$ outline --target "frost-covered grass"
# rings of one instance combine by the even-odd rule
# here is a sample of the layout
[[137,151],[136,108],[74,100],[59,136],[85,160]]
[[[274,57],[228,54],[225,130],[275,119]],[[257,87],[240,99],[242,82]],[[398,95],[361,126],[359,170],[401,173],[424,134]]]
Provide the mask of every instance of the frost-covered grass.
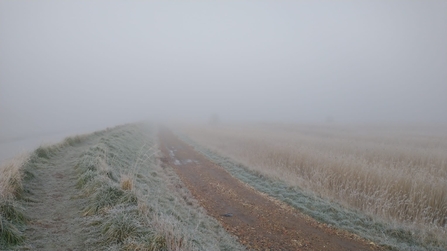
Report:
[[22,204],[23,201],[29,199],[24,197],[25,193],[25,187],[23,183],[33,178],[33,170],[35,166],[44,163],[51,155],[67,146],[80,143],[86,136],[82,136],[69,137],[57,144],[50,146],[41,146],[32,152],[21,154],[6,162],[0,166],[0,248],[12,247],[23,242],[25,238],[23,234],[27,220],[26,213]]
[[277,198],[297,208],[319,220],[348,230],[381,244],[403,250],[443,250],[447,248],[446,240],[447,188],[447,137],[445,133],[433,131],[427,132],[419,129],[379,128],[350,128],[264,125],[245,127],[183,127],[181,131],[195,141],[184,138],[217,163],[224,166],[235,176],[259,190]]
[[207,216],[205,212],[200,208],[169,167],[162,168],[157,158],[158,152],[154,129],[147,125],[139,124],[134,124],[114,128],[104,133],[97,142],[83,153],[76,167],[79,175],[77,184],[88,201],[84,208],[84,212],[87,240],[85,245],[96,250],[244,250],[214,219]]
[[21,204],[34,203],[34,193],[28,189],[38,175],[40,182],[45,182],[45,177],[40,173],[54,166],[54,160],[60,158],[60,154],[73,150],[67,146],[77,146],[76,151],[82,153],[74,166],[77,178],[74,194],[78,194],[82,207],[82,217],[72,222],[77,222],[76,231],[81,236],[75,236],[85,241],[82,247],[74,247],[86,250],[245,250],[238,242],[222,228],[218,222],[206,214],[183,185],[172,169],[168,167],[161,168],[158,158],[158,148],[153,127],[141,124],[130,124],[85,135],[70,137],[57,144],[39,147],[29,155],[14,160],[0,168],[0,250],[9,249],[14,250],[28,247],[15,244],[26,243],[23,232],[27,222],[27,213]]
[[17,244],[23,241],[22,227],[26,220],[25,216],[24,216],[22,207],[18,201],[21,196],[23,188],[22,184],[24,173],[23,168],[29,161],[29,154],[22,154],[0,166],[0,247],[4,247]]

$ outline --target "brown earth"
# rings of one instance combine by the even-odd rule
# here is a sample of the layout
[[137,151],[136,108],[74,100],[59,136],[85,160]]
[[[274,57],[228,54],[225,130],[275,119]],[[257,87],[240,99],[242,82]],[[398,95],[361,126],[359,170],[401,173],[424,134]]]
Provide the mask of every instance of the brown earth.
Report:
[[202,155],[195,151],[193,147],[180,140],[166,128],[161,128],[159,134],[160,146],[163,156],[162,160],[164,164],[172,167],[193,195],[207,211],[209,215],[217,219],[227,231],[237,236],[239,242],[249,249],[260,250],[327,250],[331,251],[352,250],[379,250],[380,248],[374,244],[362,239],[355,235],[334,228],[318,222],[289,206],[255,190],[232,176],[221,167],[215,164]]

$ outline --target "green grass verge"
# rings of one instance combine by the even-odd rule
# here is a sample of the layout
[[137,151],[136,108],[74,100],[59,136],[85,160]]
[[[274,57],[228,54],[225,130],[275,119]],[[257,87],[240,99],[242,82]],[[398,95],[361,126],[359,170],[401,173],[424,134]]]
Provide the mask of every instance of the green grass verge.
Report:
[[230,174],[259,191],[269,195],[284,202],[319,221],[356,234],[362,237],[392,250],[419,251],[436,251],[447,250],[446,242],[439,241],[439,239],[426,235],[421,231],[410,230],[384,222],[361,213],[355,210],[348,209],[334,202],[328,201],[318,197],[297,187],[292,187],[288,185],[283,181],[270,179],[259,173],[255,172],[227,157],[218,154],[196,143],[185,135],[178,133],[177,134],[181,139],[194,147],[199,152],[215,163],[225,168]]

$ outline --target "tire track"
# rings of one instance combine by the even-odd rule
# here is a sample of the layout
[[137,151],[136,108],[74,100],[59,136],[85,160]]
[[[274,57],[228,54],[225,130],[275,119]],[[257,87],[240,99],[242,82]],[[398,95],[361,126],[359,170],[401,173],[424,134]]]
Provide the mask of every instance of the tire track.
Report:
[[256,191],[233,177],[221,167],[215,164],[197,152],[189,145],[179,139],[166,128],[161,128],[159,133],[160,147],[163,156],[162,160],[164,164],[172,167],[193,195],[207,211],[209,215],[217,219],[224,226],[226,230],[238,237],[239,242],[249,249],[260,250],[327,250],[331,251],[350,250],[377,250],[377,246],[369,244],[355,235],[334,229],[321,224],[290,207],[272,199],[267,196]]

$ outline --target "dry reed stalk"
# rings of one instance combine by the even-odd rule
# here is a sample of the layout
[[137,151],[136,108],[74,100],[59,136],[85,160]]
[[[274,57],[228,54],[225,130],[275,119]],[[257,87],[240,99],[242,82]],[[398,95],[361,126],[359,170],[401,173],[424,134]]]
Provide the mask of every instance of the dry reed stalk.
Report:
[[22,190],[22,186],[23,172],[22,168],[25,163],[29,160],[30,155],[26,153],[17,156],[10,160],[0,166],[0,198],[3,200],[7,200],[16,198]]

